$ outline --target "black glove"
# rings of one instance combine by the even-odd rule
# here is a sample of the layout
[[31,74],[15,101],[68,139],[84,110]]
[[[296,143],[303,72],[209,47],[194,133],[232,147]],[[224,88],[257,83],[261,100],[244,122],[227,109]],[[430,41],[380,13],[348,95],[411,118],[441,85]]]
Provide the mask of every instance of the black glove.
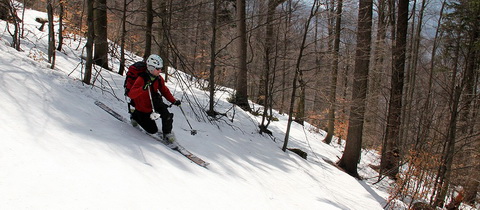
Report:
[[180,100],[176,100],[173,104],[173,105],[180,106],[181,105],[181,101]]

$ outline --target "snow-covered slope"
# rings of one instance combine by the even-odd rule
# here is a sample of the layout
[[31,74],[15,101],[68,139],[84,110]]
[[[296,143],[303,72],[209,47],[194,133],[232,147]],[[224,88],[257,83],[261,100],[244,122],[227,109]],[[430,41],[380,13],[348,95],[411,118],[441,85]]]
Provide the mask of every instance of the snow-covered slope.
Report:
[[[0,209],[381,209],[386,195],[369,187],[365,182],[356,180],[327,163],[323,159],[336,161],[341,155],[338,149],[320,142],[324,135],[310,132],[310,126],[293,125],[290,146],[302,149],[310,154],[307,161],[290,152],[285,153],[281,149],[287,116],[277,115],[280,121],[271,123],[270,128],[274,133],[275,139],[257,133],[257,118],[236,108],[234,121],[222,120],[214,123],[198,121],[192,110],[198,108],[184,100],[183,107],[189,120],[198,132],[195,136],[190,135],[189,127],[178,107],[169,109],[175,114],[174,129],[179,142],[191,151],[211,164],[207,169],[200,167],[128,125],[118,121],[94,105],[94,100],[100,100],[126,117],[126,104],[123,97],[123,76],[103,70],[94,87],[81,84],[80,50],[75,50],[78,43],[70,39],[66,40],[63,52],[57,52],[57,62],[54,70],[50,69],[46,59],[46,33],[37,30],[38,24],[32,19],[46,14],[27,10],[25,24],[26,38],[22,40],[22,52],[18,52],[9,46],[11,38],[6,29],[6,23],[0,20],[0,123]],[[177,79],[183,74],[175,73],[167,85],[178,99],[195,98],[206,106],[208,95],[201,90],[184,91],[186,86],[193,86]],[[223,112],[232,108],[226,99],[230,95],[219,92],[218,111]],[[114,69],[119,69],[114,61]]]

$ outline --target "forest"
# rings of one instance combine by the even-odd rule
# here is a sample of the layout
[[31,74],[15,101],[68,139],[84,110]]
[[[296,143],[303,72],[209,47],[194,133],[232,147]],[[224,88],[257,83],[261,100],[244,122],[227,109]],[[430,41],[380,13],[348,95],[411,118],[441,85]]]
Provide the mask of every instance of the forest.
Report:
[[[213,120],[223,116],[215,110],[214,97],[216,90],[224,87],[233,88],[229,102],[263,118],[258,126],[260,133],[269,134],[268,126],[275,117],[272,113],[274,109],[289,116],[289,123],[309,123],[328,133],[325,139],[316,139],[329,144],[333,141],[347,140],[345,150],[337,165],[352,176],[359,178],[357,167],[362,149],[375,149],[381,154],[380,165],[374,166],[380,174],[378,179],[390,178],[396,181],[391,193],[391,199],[423,200],[425,205],[453,209],[460,201],[475,206],[479,199],[480,163],[480,0],[362,0],[354,1],[332,0],[203,0],[178,1],[167,0],[18,0],[0,0],[0,19],[7,20],[15,30],[7,29],[13,39],[11,46],[20,52],[23,35],[21,11],[27,8],[48,12],[48,18],[37,18],[39,29],[49,32],[48,60],[53,70],[55,63],[55,54],[62,52],[63,37],[85,39],[84,56],[81,65],[84,70],[83,83],[93,86],[97,80],[94,73],[102,69],[124,74],[129,65],[136,61],[128,51],[145,58],[152,54],[159,54],[168,66],[181,70],[199,80],[202,86],[210,95],[210,105],[201,109]],[[112,69],[109,63],[117,61],[121,64],[119,69]],[[287,148],[289,127],[287,127],[283,150]]]

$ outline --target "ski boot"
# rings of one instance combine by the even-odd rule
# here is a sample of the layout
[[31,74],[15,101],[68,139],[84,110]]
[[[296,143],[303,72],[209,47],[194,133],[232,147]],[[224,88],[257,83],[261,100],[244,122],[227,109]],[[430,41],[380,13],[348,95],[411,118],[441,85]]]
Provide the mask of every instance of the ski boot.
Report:
[[132,116],[130,116],[130,122],[133,127],[137,127],[139,125],[137,121],[135,119],[134,120]]
[[173,149],[178,147],[175,136],[173,133],[167,133],[169,134],[164,134],[163,136],[164,140],[168,143],[167,147],[168,146]]

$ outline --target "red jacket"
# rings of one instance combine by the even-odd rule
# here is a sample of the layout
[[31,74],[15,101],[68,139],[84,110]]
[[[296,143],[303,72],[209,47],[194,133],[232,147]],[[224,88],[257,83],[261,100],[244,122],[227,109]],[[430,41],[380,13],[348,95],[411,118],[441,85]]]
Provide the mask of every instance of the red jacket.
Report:
[[153,111],[152,107],[152,103],[150,99],[149,93],[147,92],[149,89],[154,93],[160,91],[160,94],[168,100],[169,102],[173,103],[177,100],[173,96],[170,91],[166,86],[164,80],[161,76],[154,80],[151,86],[145,90],[143,88],[145,84],[145,80],[140,75],[135,81],[133,86],[128,93],[128,97],[134,101],[135,105],[135,109],[141,112],[147,113],[151,113]]

